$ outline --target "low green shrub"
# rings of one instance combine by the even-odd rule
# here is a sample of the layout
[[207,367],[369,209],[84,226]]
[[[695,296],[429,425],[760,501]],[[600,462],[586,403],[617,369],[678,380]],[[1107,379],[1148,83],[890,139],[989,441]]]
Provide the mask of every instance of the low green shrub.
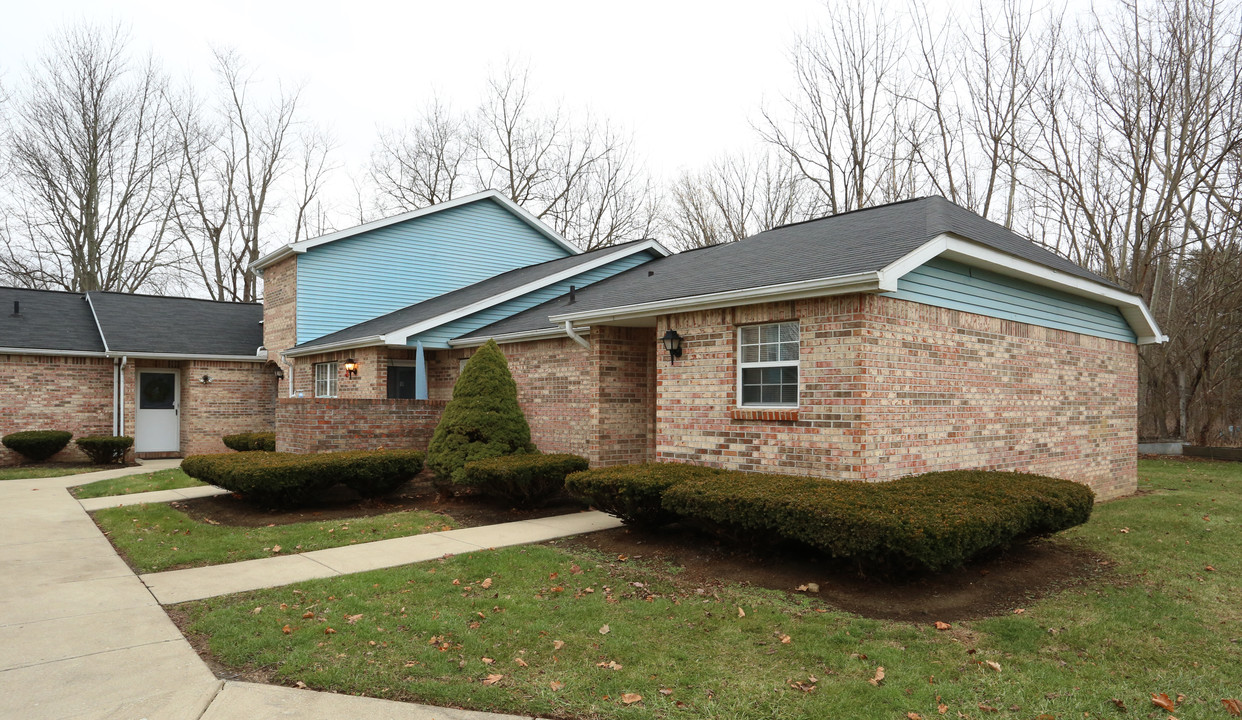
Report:
[[526,454],[495,457],[466,463],[459,484],[474,487],[486,496],[522,508],[529,508],[541,505],[564,488],[566,474],[587,470],[589,463],[585,458],[570,454]]
[[41,462],[51,457],[64,448],[72,437],[72,433],[66,431],[46,430],[33,430],[11,433],[0,438],[0,443],[21,455],[30,462]]
[[1054,533],[1088,521],[1095,497],[1088,487],[1068,480],[1019,473],[954,470],[875,483],[735,472],[719,478],[693,478],[674,485],[663,494],[663,509],[684,517],[709,523],[729,533],[798,541],[838,558],[848,558],[872,569],[919,569],[933,571],[956,567],[981,554],[1024,538]]
[[275,432],[251,432],[223,436],[222,440],[226,447],[239,452],[252,451],[258,451],[275,452]]
[[597,509],[620,518],[627,524],[654,526],[666,524],[677,519],[677,515],[663,508],[662,497],[666,490],[674,485],[690,479],[697,479],[709,483],[719,480],[725,471],[713,468],[676,463],[647,463],[595,469],[571,474],[565,480],[565,487],[572,494],[584,499]]
[[75,439],[75,444],[96,464],[122,463],[127,452],[133,445],[134,441],[132,437],[126,436],[88,436]]
[[375,496],[389,492],[419,473],[423,467],[424,453],[411,450],[380,450],[303,454],[252,451],[187,457],[181,464],[182,470],[191,477],[239,494],[263,506],[286,507],[307,503],[324,490],[336,484],[344,484],[364,496]]

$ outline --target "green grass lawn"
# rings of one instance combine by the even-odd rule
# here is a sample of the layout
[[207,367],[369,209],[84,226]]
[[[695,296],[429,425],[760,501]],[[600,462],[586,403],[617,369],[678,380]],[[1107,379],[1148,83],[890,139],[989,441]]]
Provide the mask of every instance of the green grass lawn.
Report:
[[188,476],[178,468],[144,474],[132,475],[98,481],[70,489],[72,494],[80,499],[114,496],[146,492],[201,486],[205,484]]
[[120,552],[139,573],[155,572],[171,568],[211,565],[308,551],[438,531],[454,527],[453,521],[445,516],[425,511],[405,511],[360,518],[256,527],[236,527],[200,522],[166,504],[145,504],[104,509],[93,513],[95,520]]
[[[1242,464],[1145,461],[1139,467],[1143,495],[1098,506],[1090,523],[1064,534],[1065,540],[1105,553],[1117,561],[1114,576],[1028,604],[1020,614],[953,623],[953,627],[870,620],[822,606],[807,597],[732,586],[702,594],[676,584],[676,573],[629,563],[603,565],[589,554],[542,546],[479,552],[438,561],[184,604],[192,633],[209,635],[212,654],[231,667],[267,668],[278,682],[348,693],[554,717],[603,718],[901,718],[1073,718],[1124,717],[1113,699],[1123,702],[1130,717],[1169,717],[1151,704],[1150,693],[1184,694],[1174,714],[1179,718],[1228,718],[1221,700],[1242,694]],[[871,684],[881,666],[885,679]]]
[[42,465],[44,466],[28,467],[21,466],[0,468],[0,480],[29,479],[65,476],[93,472],[110,469],[108,466],[70,466],[60,467],[53,465]]

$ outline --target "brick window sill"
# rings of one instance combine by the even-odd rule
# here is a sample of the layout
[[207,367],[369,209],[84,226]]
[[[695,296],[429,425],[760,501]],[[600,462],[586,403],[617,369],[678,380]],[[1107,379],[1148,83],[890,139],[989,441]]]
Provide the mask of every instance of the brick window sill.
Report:
[[783,410],[732,408],[730,417],[734,420],[769,421],[796,421],[800,418],[798,409]]

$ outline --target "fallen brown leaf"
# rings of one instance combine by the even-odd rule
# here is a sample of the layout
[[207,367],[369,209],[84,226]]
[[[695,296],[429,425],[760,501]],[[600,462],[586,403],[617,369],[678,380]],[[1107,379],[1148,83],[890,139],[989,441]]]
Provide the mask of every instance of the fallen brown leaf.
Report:
[[1001,672],[1002,668],[1000,664],[994,661],[988,660],[985,664],[997,672]]
[[549,684],[550,689],[556,692],[560,691],[564,687],[564,683],[556,681],[551,681]]
[[746,614],[743,608],[739,606],[738,609],[738,616],[739,618],[743,618],[747,615]]
[[623,666],[615,661],[608,661],[607,663],[603,662],[596,663],[596,666],[612,670],[621,670]]
[[363,614],[348,615],[347,613],[344,617],[348,624],[354,624],[363,618]]
[[978,706],[979,709],[984,712],[999,712],[998,708],[997,708],[985,703],[979,703]]
[[307,611],[303,613],[302,618],[305,619],[310,619],[314,617],[314,613],[311,611]]
[[909,712],[906,714],[907,720],[924,720],[920,714],[913,712]]
[[599,634],[604,635],[610,633],[610,627],[607,623],[598,630]]
[[290,634],[292,631],[291,626],[287,624],[283,626],[282,631],[285,634]]
[[1235,717],[1242,716],[1242,703],[1238,699],[1234,699],[1222,699],[1221,701],[1230,715]]
[[282,549],[280,545],[275,545],[271,548],[271,552],[275,553],[279,553]]
[[942,715],[947,712],[948,708],[944,703],[940,703],[937,707],[938,712]]
[[1022,614],[1026,611],[1025,610],[1024,608],[1017,608],[1013,610],[1013,614]]
[[621,697],[623,704],[629,705],[640,702],[643,699],[641,695],[636,693],[624,693]]
[[494,685],[500,681],[505,676],[502,674],[490,674],[482,681],[483,685],[488,686]]
[[490,665],[495,662],[493,658],[485,657],[481,657],[481,662],[486,665]]
[[666,696],[672,695],[674,691],[668,688],[663,688],[659,689],[659,694]]
[[493,580],[489,577],[483,580],[480,584],[481,589],[488,589],[492,586]]
[[1166,693],[1151,693],[1151,700],[1153,704],[1167,711],[1172,712],[1175,710],[1175,704]]
[[324,634],[334,634],[338,631],[330,627],[328,627],[324,629]]
[[884,681],[885,675],[884,668],[880,665],[876,670],[874,677],[867,681],[874,686],[877,686]]
[[1111,698],[1111,702],[1122,712],[1128,712],[1128,709],[1125,704],[1123,700],[1118,698]]
[[935,628],[942,631],[949,629],[953,626],[949,623],[940,621],[936,621],[934,624]]
[[554,640],[553,642],[554,650],[558,651],[564,647],[565,643],[559,640]]
[[521,658],[514,658],[514,663],[522,667],[527,667],[528,663]]

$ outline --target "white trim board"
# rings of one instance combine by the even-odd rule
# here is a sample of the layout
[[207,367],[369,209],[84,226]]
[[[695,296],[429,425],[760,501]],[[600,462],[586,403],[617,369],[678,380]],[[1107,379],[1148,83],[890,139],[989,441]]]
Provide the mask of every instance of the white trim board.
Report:
[[433,205],[284,246],[260,258],[250,265],[250,269],[262,274],[263,269],[291,255],[304,253],[314,247],[409,220],[483,200],[490,199],[500,204],[536,231],[572,254],[582,254],[580,250],[529,212],[496,190],[485,191],[457,198]]

